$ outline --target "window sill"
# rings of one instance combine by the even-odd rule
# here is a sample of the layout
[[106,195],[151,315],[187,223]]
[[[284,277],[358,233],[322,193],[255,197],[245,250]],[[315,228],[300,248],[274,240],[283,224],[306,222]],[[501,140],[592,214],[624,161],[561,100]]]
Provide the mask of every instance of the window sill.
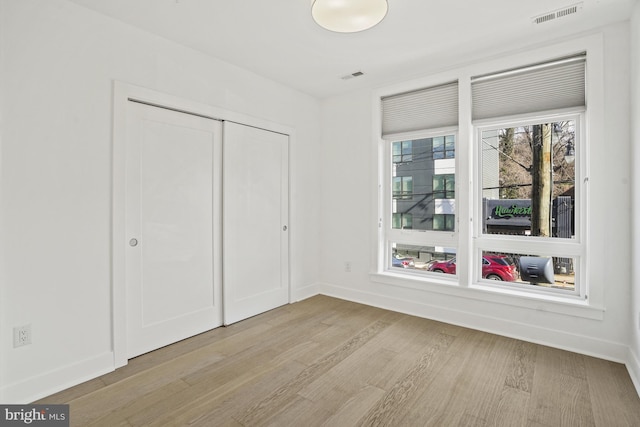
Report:
[[460,286],[457,277],[453,276],[450,280],[389,271],[370,273],[371,281],[385,285],[396,286],[423,291],[436,293],[480,301],[514,306],[541,312],[547,312],[601,321],[604,317],[604,308],[591,305],[588,300],[583,300],[573,296],[553,295],[498,288],[482,284],[474,284],[468,287]]

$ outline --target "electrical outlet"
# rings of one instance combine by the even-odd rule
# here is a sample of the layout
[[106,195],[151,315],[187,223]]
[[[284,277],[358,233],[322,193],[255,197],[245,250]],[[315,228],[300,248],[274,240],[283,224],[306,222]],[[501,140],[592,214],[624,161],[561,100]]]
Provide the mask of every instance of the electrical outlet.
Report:
[[14,348],[15,348],[31,344],[31,325],[23,325],[25,326],[14,327],[13,331],[14,343]]
[[344,264],[344,271],[347,272],[351,272],[351,263],[350,261],[346,261]]

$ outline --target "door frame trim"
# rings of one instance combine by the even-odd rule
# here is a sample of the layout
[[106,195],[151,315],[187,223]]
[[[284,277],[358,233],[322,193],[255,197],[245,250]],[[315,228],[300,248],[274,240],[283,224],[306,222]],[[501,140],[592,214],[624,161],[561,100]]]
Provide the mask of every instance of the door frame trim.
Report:
[[[125,247],[125,180],[127,103],[132,101],[222,121],[229,121],[287,135],[289,139],[289,150],[295,141],[295,132],[293,128],[270,121],[235,112],[219,107],[198,102],[120,81],[113,80],[112,160],[111,241],[111,309],[112,347],[114,359],[114,369],[124,366],[128,363],[126,347],[126,318]],[[289,278],[288,287],[289,302],[291,302],[291,284]],[[291,193],[291,182],[289,178],[289,198]],[[290,233],[286,233],[290,244]],[[289,163],[289,174],[291,169]],[[289,208],[289,218],[291,213]]]

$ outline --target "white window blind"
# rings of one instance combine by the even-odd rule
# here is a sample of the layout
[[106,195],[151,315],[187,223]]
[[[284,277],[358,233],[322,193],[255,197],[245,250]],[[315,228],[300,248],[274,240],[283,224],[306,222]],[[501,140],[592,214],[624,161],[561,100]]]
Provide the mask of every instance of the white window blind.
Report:
[[458,81],[410,92],[398,94],[382,98],[382,136],[406,132],[439,128],[458,125]]
[[553,110],[556,109],[586,106],[585,95],[585,76],[586,54],[580,55],[519,69],[472,78],[472,116],[474,120]]

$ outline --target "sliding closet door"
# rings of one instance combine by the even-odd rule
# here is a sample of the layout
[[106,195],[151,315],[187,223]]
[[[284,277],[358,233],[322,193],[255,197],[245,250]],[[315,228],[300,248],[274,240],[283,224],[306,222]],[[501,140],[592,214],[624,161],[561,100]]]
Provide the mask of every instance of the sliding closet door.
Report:
[[223,274],[224,324],[230,324],[285,304],[289,302],[288,253],[288,136],[230,122],[224,122],[223,171],[224,176],[223,207]]
[[213,328],[222,325],[221,222],[222,137],[221,122],[170,110],[129,101],[127,109],[126,170],[126,241],[121,243],[126,246],[127,357],[130,358]]

